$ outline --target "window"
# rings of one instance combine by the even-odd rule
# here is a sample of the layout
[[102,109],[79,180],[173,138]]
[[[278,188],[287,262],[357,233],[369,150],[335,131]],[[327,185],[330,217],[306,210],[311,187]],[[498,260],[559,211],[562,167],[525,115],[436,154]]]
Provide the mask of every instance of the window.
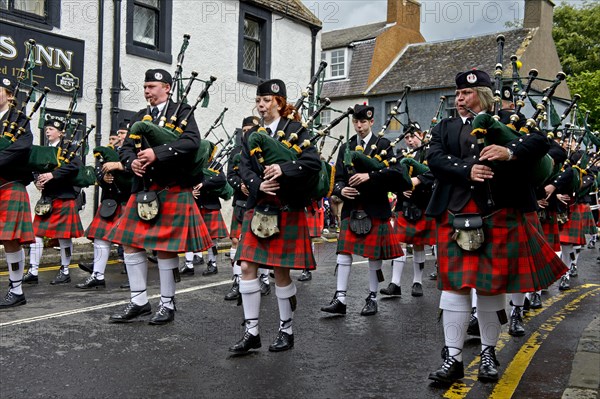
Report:
[[442,116],[447,118],[458,117],[459,115],[457,110],[455,107],[455,95],[446,95],[445,106],[444,105],[445,112],[445,116]]
[[240,14],[238,60],[238,80],[242,82],[253,84],[259,84],[262,80],[266,80],[270,78],[271,32],[271,13],[245,3],[240,3]]
[[320,118],[320,124],[324,127],[326,127],[330,122],[331,124],[331,110],[327,109],[321,112],[319,116]]
[[321,59],[328,63],[328,67],[326,70],[326,79],[339,79],[346,78],[347,74],[347,67],[348,63],[347,56],[348,54],[347,49],[339,49],[322,52]]
[[127,0],[127,39],[126,50],[127,54],[131,54],[167,63],[172,63],[171,44],[172,10],[172,2],[164,0]]
[[54,27],[60,27],[60,0],[0,0],[0,16],[21,23],[46,29],[50,29]]
[[[403,120],[402,119],[400,114],[401,110],[400,112],[396,111],[398,113],[394,116],[397,117],[392,119],[388,128],[388,131],[403,131],[402,125],[400,123],[397,119]],[[383,119],[381,120],[386,121],[392,111],[393,107],[396,105],[396,101],[391,101],[393,102],[386,102],[385,105],[385,111],[386,113]]]

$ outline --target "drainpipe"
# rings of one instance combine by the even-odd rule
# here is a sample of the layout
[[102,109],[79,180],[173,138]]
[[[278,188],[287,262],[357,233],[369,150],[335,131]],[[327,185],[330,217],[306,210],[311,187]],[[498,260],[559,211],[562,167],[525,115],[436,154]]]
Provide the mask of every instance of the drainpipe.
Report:
[[120,85],[120,55],[121,33],[121,0],[114,0],[113,36],[113,57],[112,62],[113,66],[112,75],[111,100],[111,131],[116,131],[118,127],[118,115],[120,111],[119,107]]
[[[102,120],[102,110],[103,106],[102,101],[102,83],[103,73],[102,75],[104,57],[103,56],[103,45],[104,41],[103,37],[104,21],[104,0],[98,0],[99,7],[98,24],[97,72],[96,95],[96,102],[95,106],[96,110],[96,122],[95,145],[100,147],[102,136],[102,128],[101,124]],[[93,209],[94,209],[94,215],[99,205],[99,187],[97,184],[94,188]]]

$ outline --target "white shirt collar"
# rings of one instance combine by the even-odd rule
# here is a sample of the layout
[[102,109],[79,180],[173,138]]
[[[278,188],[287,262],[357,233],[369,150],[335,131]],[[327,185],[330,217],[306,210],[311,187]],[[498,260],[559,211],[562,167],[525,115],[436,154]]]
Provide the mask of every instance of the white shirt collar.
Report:
[[270,129],[272,133],[272,137],[275,137],[277,133],[277,128],[279,123],[281,119],[281,117],[279,117],[276,119],[270,124],[264,127]]
[[360,141],[361,140],[363,140],[365,142],[365,146],[368,145],[368,144],[371,139],[373,135],[372,131],[370,131],[368,135],[363,139],[361,139],[359,135],[357,135],[357,138],[359,141],[357,141],[358,146],[359,145],[361,144]]

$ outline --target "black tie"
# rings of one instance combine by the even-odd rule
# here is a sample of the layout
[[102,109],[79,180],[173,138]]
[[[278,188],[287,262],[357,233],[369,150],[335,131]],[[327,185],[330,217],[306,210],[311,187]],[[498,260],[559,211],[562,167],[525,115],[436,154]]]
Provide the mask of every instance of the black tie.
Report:
[[466,119],[465,124],[468,125],[472,125],[473,117],[470,117]]
[[363,140],[361,140],[361,146],[364,148],[362,149],[366,149],[366,142]]
[[151,111],[151,115],[154,121],[158,116],[159,112],[159,111],[157,107],[153,107]]

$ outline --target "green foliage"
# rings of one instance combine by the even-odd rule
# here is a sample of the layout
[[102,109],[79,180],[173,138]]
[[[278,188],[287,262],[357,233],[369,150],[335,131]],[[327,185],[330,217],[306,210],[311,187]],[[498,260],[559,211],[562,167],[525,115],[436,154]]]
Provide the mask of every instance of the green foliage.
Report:
[[600,69],[592,72],[584,72],[567,78],[568,85],[572,94],[580,94],[582,97],[578,104],[579,109],[584,112],[588,110],[591,111],[589,118],[588,123],[593,130],[597,129],[600,122],[600,96],[597,94],[600,93]]

